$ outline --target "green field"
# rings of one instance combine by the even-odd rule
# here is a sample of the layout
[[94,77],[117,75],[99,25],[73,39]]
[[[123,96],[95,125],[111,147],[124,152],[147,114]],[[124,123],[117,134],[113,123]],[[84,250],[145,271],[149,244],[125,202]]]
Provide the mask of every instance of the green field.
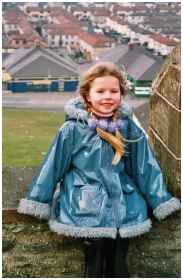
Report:
[[3,166],[39,166],[53,139],[58,129],[62,125],[64,118],[64,112],[53,112],[30,110],[23,110],[3,109],[2,113],[3,123],[2,139],[3,147]]

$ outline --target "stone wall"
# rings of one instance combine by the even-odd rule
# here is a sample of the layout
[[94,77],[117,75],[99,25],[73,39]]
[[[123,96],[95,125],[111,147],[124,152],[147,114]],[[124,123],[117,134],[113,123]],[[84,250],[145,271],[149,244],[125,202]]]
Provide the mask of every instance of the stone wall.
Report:
[[[83,246],[80,239],[73,239],[58,235],[49,231],[47,224],[33,219],[31,221],[24,223],[14,219],[14,223],[3,225],[3,278],[31,278],[55,278],[74,277],[78,278],[83,276],[84,263]],[[128,262],[131,278],[177,278],[181,277],[180,272],[181,267],[180,256],[180,214],[177,214],[160,223],[153,221],[153,229],[148,233],[143,236],[137,238],[131,239],[128,257]]]
[[[58,235],[50,231],[46,222],[42,222],[35,218],[29,216],[16,213],[16,207],[20,198],[24,197],[27,187],[30,183],[37,168],[26,167],[18,168],[8,167],[3,169],[3,257],[3,277],[18,278],[23,277],[27,278],[32,277],[43,278],[48,277],[52,278],[65,277],[82,277],[83,273],[84,265],[83,245],[80,239],[73,239]],[[140,278],[161,277],[173,278],[180,277],[180,213],[175,213],[167,219],[160,223],[152,217],[153,227],[151,231],[142,236],[131,239],[128,257],[128,263],[131,276]]]
[[181,99],[180,90],[180,46],[177,46],[172,52],[170,56],[166,61],[163,67],[153,83],[153,94],[150,100],[149,128],[148,127],[149,140],[153,147],[155,151],[157,157],[164,172],[167,184],[170,191],[176,196],[180,196],[181,181],[180,177],[181,167],[181,138],[180,140],[181,134],[181,107],[180,97]]

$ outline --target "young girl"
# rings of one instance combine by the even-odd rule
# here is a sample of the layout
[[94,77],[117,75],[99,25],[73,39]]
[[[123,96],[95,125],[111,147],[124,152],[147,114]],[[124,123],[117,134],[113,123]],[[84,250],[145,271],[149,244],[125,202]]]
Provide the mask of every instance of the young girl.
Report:
[[[146,134],[133,119],[133,115],[123,102],[123,98],[127,91],[127,85],[126,75],[118,70],[113,64],[106,62],[94,64],[81,78],[79,90],[80,97],[69,102],[65,107],[66,117],[65,122],[59,130],[44,160],[40,169],[34,179],[25,198],[20,201],[18,212],[33,215],[43,219],[49,219],[49,225],[51,230],[59,234],[83,239],[85,247],[85,266],[84,277],[129,277],[126,262],[129,238],[143,234],[149,231],[152,223],[147,214],[147,202],[156,217],[159,221],[180,208],[180,201],[171,195],[167,190],[160,167],[148,142]],[[55,188],[59,182],[59,189]]]

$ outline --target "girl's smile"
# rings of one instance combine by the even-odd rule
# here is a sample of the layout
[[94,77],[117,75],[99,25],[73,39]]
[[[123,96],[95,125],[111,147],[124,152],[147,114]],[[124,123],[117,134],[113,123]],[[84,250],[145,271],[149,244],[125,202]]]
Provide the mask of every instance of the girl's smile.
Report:
[[119,81],[116,77],[112,76],[106,76],[102,77],[99,77],[94,80],[91,85],[91,87],[89,91],[88,101],[92,104],[92,108],[97,115],[105,117],[111,116],[114,111],[120,106],[121,100],[121,95]]

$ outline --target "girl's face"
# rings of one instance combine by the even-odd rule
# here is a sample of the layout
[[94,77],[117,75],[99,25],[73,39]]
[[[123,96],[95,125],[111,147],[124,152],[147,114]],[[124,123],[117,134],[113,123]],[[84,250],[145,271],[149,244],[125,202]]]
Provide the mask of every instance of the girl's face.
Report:
[[114,111],[120,106],[121,100],[121,95],[119,81],[116,77],[112,76],[106,76],[102,77],[99,77],[93,80],[89,92],[88,101],[90,101],[93,108],[97,115],[98,112],[98,115],[107,116],[105,117],[112,115],[113,111]]

